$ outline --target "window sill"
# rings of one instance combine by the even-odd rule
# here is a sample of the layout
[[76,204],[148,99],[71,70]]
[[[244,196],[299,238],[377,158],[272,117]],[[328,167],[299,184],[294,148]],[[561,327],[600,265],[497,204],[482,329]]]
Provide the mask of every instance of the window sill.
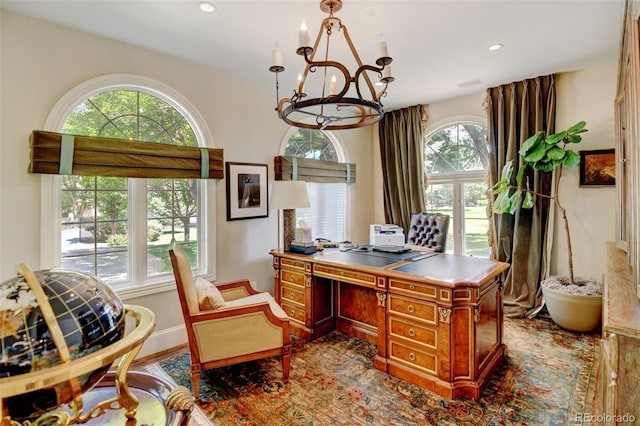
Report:
[[160,283],[150,284],[142,286],[128,285],[114,288],[114,290],[123,302],[124,301],[137,298],[153,294],[156,294],[169,291],[175,291],[176,287],[174,282],[162,282]]

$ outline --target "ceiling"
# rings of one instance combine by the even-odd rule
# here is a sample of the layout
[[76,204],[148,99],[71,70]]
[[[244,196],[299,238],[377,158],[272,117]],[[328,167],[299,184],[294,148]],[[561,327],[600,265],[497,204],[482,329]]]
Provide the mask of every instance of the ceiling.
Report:
[[[378,55],[378,44],[381,39],[387,40],[395,80],[389,87],[384,103],[387,109],[430,103],[482,91],[489,87],[540,75],[577,70],[617,61],[623,12],[623,0],[389,0],[385,1],[343,0],[343,8],[336,15],[346,27],[364,63],[374,63]],[[291,94],[304,60],[295,54],[298,40],[298,28],[304,18],[313,41],[326,14],[320,11],[318,0],[211,0],[218,10],[208,15],[200,11],[198,0],[0,0],[2,8],[207,65],[251,79],[270,88],[275,86],[274,74],[269,71],[274,43],[278,42],[283,53],[286,71],[279,76],[280,94]],[[489,52],[488,45],[502,43],[504,48]]]

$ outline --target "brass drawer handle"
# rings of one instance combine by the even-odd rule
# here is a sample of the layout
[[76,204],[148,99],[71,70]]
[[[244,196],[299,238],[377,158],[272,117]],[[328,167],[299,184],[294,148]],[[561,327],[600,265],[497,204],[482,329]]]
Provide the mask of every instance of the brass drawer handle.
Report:
[[291,293],[290,295],[290,299],[293,300],[295,300],[295,293]]
[[291,276],[290,278],[291,282],[295,282],[296,281],[296,277],[295,276]]
[[414,329],[412,328],[408,330],[408,334],[412,337],[414,337],[416,333]]
[[340,275],[343,276],[345,275],[345,272],[344,271],[340,271]]
[[415,285],[411,284],[410,286],[409,284],[409,289],[411,290],[415,290]]
[[407,307],[407,311],[410,313],[414,313],[415,309],[413,306],[414,305],[410,305]]
[[295,317],[295,311],[291,311],[290,314],[291,317]]
[[409,359],[412,361],[415,361],[416,357],[414,353],[411,352],[409,355]]

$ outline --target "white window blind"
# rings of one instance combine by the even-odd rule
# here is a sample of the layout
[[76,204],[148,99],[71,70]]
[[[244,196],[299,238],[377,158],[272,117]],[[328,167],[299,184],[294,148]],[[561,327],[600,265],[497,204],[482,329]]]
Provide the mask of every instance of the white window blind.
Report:
[[345,240],[346,229],[345,231],[346,215],[347,185],[343,183],[315,183],[307,182],[307,188],[310,204],[310,208],[296,209],[296,221],[304,220],[311,229],[313,238],[324,238],[334,241],[341,241]]

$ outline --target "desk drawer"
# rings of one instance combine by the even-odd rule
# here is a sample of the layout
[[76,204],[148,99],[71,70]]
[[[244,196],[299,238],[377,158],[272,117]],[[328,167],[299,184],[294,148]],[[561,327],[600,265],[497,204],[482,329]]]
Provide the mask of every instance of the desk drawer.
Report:
[[300,304],[303,308],[306,304],[305,291],[304,287],[302,287],[295,285],[283,284],[280,289],[280,296],[282,301],[288,301]]
[[410,365],[412,367],[417,368],[435,376],[438,376],[438,355],[419,350],[403,344],[392,339],[389,344],[390,353],[389,354],[390,358],[397,360]]
[[389,331],[392,336],[405,338],[424,346],[430,350],[428,352],[437,351],[438,347],[438,332],[437,328],[431,328],[414,324],[408,321],[401,320],[392,316],[389,320]]
[[280,260],[281,269],[289,269],[298,270],[302,272],[306,270],[310,269],[310,264],[302,260],[293,258],[281,257]]
[[291,320],[298,322],[306,326],[306,317],[304,308],[301,308],[291,303],[289,303],[282,301],[281,305],[283,309],[290,319]]
[[418,320],[431,325],[437,325],[437,305],[434,303],[388,294],[389,302],[389,313],[402,315],[412,319]]
[[401,294],[422,299],[447,302],[451,302],[451,290],[447,288],[442,288],[437,286],[408,281],[393,278],[389,278],[389,290]]
[[336,267],[315,264],[313,270],[313,274],[316,276],[323,277],[334,280],[375,288],[376,286],[376,276],[372,274]]
[[281,275],[281,281],[283,285],[289,284],[291,285],[298,286],[304,289],[305,280],[305,276],[303,272],[293,271],[286,269],[282,269],[280,273]]

